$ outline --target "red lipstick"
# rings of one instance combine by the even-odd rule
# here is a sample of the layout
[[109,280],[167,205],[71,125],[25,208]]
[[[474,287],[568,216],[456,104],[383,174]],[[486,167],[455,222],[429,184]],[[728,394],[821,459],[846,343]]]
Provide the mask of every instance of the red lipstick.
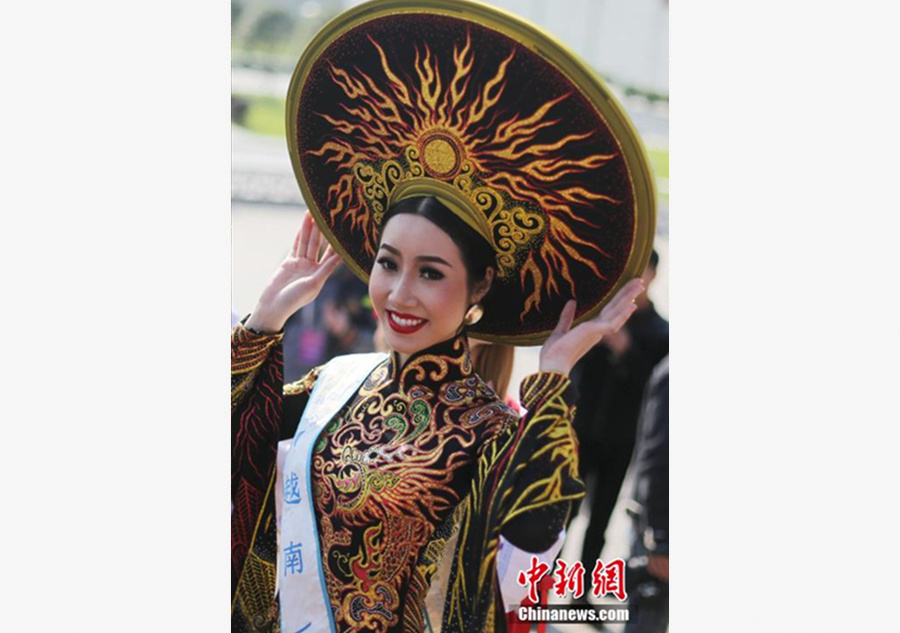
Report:
[[427,320],[411,315],[386,310],[387,320],[392,330],[401,334],[410,334],[419,330],[427,324]]

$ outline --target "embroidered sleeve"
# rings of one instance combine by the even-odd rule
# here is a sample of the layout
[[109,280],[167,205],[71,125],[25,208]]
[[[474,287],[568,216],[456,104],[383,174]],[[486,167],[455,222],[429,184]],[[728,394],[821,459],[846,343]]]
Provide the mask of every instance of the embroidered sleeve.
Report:
[[575,390],[567,376],[554,372],[539,372],[524,378],[521,387],[521,401],[528,412],[510,449],[515,455],[510,459],[516,463],[512,477],[515,489],[504,524],[520,514],[562,502],[571,502],[583,496],[583,484],[578,476],[577,441],[571,424],[575,413]]
[[283,334],[262,334],[252,332],[241,324],[237,324],[232,332],[231,369],[231,399],[232,411],[239,407],[252,389],[253,385],[266,366],[272,364],[273,355],[279,353]]
[[271,488],[274,475],[278,441],[293,436],[319,370],[314,370],[298,382],[284,385],[283,368],[282,335],[256,334],[239,324],[232,332],[232,368],[231,381],[232,403],[232,554],[233,630],[242,630],[241,625],[235,628],[235,622],[242,622],[269,609],[274,595],[274,561],[262,558],[260,552],[270,551],[274,542],[274,525],[271,520],[262,521],[263,516],[272,519]]
[[478,472],[490,473],[495,480],[495,490],[501,493],[506,505],[503,523],[507,523],[521,514],[562,502],[569,502],[583,496],[583,485],[578,476],[577,442],[571,424],[575,411],[574,403],[575,399],[574,387],[567,376],[556,372],[539,372],[525,377],[520,388],[521,403],[528,412],[518,424],[503,424],[482,453],[485,462]]
[[232,359],[231,382],[232,416],[232,470],[233,480],[239,475],[262,487],[273,462],[277,442],[292,437],[320,369],[315,368],[300,380],[284,386],[283,367],[282,334],[265,334],[255,333],[238,324],[232,332]]
[[479,459],[471,491],[466,500],[450,588],[444,614],[445,631],[481,630],[485,623],[481,618],[491,619],[497,612],[496,603],[499,598],[493,588],[500,534],[516,517],[565,519],[572,501],[584,495],[584,485],[578,477],[577,445],[571,423],[574,412],[574,391],[567,376],[558,373],[540,372],[526,377],[521,386],[521,401],[528,412],[517,425],[506,425],[485,445]]
[[527,551],[538,552],[544,551],[554,543],[565,524],[572,502],[583,495],[583,485],[578,476],[577,444],[571,424],[574,414],[574,390],[567,376],[559,373],[541,372],[525,377],[521,386],[522,405],[529,411],[508,449],[513,452],[510,461],[516,464],[504,485],[511,488],[502,518],[501,532],[516,546]]
[[248,596],[248,585],[255,588],[251,593],[258,596],[251,611],[257,615],[271,603],[269,594],[274,592],[274,566],[268,562],[261,562],[250,553],[267,497],[274,470],[278,437],[282,421],[283,361],[280,334],[271,335],[254,333],[238,324],[232,332],[231,373],[232,424],[231,490],[232,498],[231,527],[233,630],[236,622],[248,617],[244,611],[249,608],[245,599],[235,600],[238,595]]
[[281,421],[283,378],[283,358],[281,344],[282,334],[255,334],[238,323],[232,333],[231,374],[232,426],[232,482],[233,488],[238,477],[248,479],[255,487],[263,488],[272,461]]

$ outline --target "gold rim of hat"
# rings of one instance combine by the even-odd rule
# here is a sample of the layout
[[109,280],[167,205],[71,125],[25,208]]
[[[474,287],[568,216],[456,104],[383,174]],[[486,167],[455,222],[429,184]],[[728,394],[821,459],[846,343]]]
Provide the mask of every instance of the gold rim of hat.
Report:
[[[569,80],[588,99],[619,145],[626,166],[634,201],[634,223],[629,255],[620,275],[603,300],[576,318],[576,324],[595,316],[622,285],[642,273],[652,251],[656,217],[656,197],[653,177],[643,144],[621,105],[591,69],[558,40],[541,29],[501,9],[470,0],[374,0],[350,9],[338,15],[320,30],[304,51],[293,73],[287,97],[286,122],[289,151],[299,186],[315,221],[333,247],[356,275],[367,282],[370,271],[362,268],[333,233],[314,198],[302,167],[298,142],[298,111],[301,93],[312,68],[322,53],[341,36],[367,22],[395,15],[425,13],[472,21],[503,34],[540,56]],[[457,187],[424,174],[414,173],[412,177],[401,182],[389,193],[388,202],[392,204],[406,198],[423,195],[435,196],[488,241],[494,245],[493,234],[483,215],[474,209],[471,197]],[[427,146],[419,147],[413,159],[431,160],[432,169],[449,170],[453,159],[448,157],[441,139],[436,138]],[[489,332],[472,331],[472,335],[482,340],[525,345],[542,343],[553,329],[549,328],[544,331],[525,335],[495,335]]]

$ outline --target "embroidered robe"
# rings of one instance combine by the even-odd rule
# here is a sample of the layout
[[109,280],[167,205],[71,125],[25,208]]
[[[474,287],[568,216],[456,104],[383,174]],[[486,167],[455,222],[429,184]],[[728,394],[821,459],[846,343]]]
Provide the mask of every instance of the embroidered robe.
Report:
[[[449,538],[458,532],[447,590],[441,628],[445,633],[505,630],[504,607],[495,575],[500,533],[512,522],[539,516],[535,528],[547,527],[546,513],[566,515],[570,502],[584,494],[577,476],[576,446],[570,422],[574,412],[568,377],[544,371],[526,377],[521,386],[521,401],[528,413],[521,419],[473,372],[464,335],[416,353],[401,367],[396,353],[380,363],[320,435],[312,453],[311,475],[323,574],[336,631],[420,632],[439,628],[428,618],[424,600]],[[232,335],[232,632],[278,630],[278,603],[274,600],[277,563],[274,498],[276,445],[293,435],[320,372],[316,368],[298,382],[283,386],[281,335],[255,335],[238,324]]]

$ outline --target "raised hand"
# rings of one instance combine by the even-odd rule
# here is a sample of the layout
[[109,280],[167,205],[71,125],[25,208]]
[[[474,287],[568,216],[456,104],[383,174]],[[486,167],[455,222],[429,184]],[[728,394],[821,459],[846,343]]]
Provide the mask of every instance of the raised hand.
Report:
[[311,215],[307,213],[295,238],[292,250],[280,265],[275,274],[262,292],[256,307],[245,325],[254,330],[265,332],[276,332],[281,330],[289,317],[301,308],[313,301],[321,290],[326,280],[340,262],[340,257],[329,245],[322,255],[318,255],[323,239],[323,235],[315,224]]
[[606,335],[616,332],[621,328],[636,309],[634,301],[645,290],[641,279],[637,278],[625,284],[595,318],[583,322],[572,328],[577,303],[571,299],[564,307],[557,326],[541,348],[539,368],[543,371],[557,371],[567,375],[580,358]]

